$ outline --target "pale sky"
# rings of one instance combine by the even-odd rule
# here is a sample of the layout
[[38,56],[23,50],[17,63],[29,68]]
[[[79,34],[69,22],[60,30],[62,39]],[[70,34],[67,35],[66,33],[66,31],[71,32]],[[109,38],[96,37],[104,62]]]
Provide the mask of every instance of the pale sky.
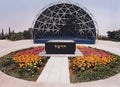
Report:
[[[9,27],[17,32],[20,31],[26,30],[31,27],[33,21],[37,14],[41,9],[45,7],[49,4],[57,1],[59,0],[0,0],[0,33],[4,28],[4,31],[8,31]],[[120,29],[120,0],[70,0],[70,1],[78,3],[82,5],[88,9],[93,15],[97,22],[99,31],[99,34],[104,35],[106,35],[107,30],[108,31],[117,30],[115,29]]]

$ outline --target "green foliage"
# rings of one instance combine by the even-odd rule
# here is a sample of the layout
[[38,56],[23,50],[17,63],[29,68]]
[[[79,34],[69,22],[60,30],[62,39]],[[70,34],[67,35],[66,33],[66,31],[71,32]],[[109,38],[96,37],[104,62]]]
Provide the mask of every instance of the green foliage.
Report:
[[100,35],[98,35],[97,38],[99,40],[109,40],[108,37]]
[[9,39],[14,41],[17,40],[30,39],[31,37],[30,31],[22,31],[24,32],[12,33],[9,38]]
[[118,31],[109,31],[107,32],[108,36],[109,39],[115,41],[120,41],[120,30],[116,30]]
[[[15,53],[21,51],[21,50],[18,51],[14,52],[13,52],[6,55],[0,58],[0,70],[5,73],[11,76],[22,79],[32,81],[36,81],[38,77],[42,71],[43,68],[48,60],[48,57],[43,57],[42,61],[38,61],[35,66],[35,63],[32,63],[32,64],[25,67],[21,68],[17,65],[19,64],[13,61],[13,57]],[[22,51],[25,50],[27,49],[23,49],[22,48]],[[28,49],[32,49],[33,48],[28,48]],[[39,70],[38,68],[39,66]]]
[[47,60],[45,57],[46,60],[43,64],[43,62],[39,60],[39,61],[36,62],[38,63],[33,63],[30,65],[28,65],[24,67],[21,69],[21,73],[24,73],[22,74],[27,73],[27,76],[32,77],[34,77],[37,72],[39,72],[38,67],[44,67]]
[[24,39],[24,37],[22,33],[20,31],[19,33],[15,33],[11,35],[9,39],[15,41],[16,40],[20,40]]
[[119,73],[120,71],[120,56],[114,55],[117,59],[117,60],[110,63],[106,65],[96,66],[90,69],[86,70],[82,69],[74,74],[73,76],[72,74],[70,78],[72,83],[85,82],[97,80],[104,79],[112,76]]
[[34,63],[33,65],[30,66],[30,65],[27,66],[22,68],[21,71],[23,74],[25,73],[29,74],[26,76],[32,77],[36,76],[35,75],[38,71],[37,67],[34,67]]
[[6,55],[1,58],[0,59],[0,67],[1,67],[4,66],[2,67],[8,66],[9,66],[9,65],[14,63],[12,60],[12,54],[14,53],[11,53],[11,55]]
[[26,31],[24,31],[23,34],[24,39],[31,39],[31,37],[30,30]]
[[13,41],[27,39],[31,39],[32,35],[31,34],[31,29],[26,30],[22,32],[15,33],[13,29],[11,32],[11,28],[9,28],[9,32],[5,35],[4,36],[4,31],[2,29],[2,33],[0,35],[0,39],[8,39]]
[[5,36],[3,28],[2,31],[0,34],[0,39],[5,39]]
[[1,35],[4,36],[4,30],[2,28],[2,32]]

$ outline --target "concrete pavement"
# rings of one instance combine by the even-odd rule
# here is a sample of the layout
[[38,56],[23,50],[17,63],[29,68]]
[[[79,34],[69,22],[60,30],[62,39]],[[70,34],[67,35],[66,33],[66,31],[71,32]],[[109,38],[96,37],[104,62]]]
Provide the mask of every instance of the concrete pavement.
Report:
[[37,82],[44,83],[66,83],[70,84],[69,71],[68,57],[63,57],[59,56],[61,57],[50,57],[50,60],[49,58],[48,62],[42,72],[37,81]]

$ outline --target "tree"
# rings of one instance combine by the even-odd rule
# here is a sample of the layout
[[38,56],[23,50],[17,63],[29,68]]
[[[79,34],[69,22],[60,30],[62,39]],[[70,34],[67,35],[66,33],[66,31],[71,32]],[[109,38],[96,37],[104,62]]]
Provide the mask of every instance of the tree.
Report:
[[15,33],[11,34],[10,40],[14,41],[19,40],[25,39],[24,38],[23,33],[21,32],[17,32],[19,33]]
[[120,30],[116,31],[115,39],[119,41],[120,41]]
[[9,30],[8,33],[6,37],[8,39],[10,39],[12,34],[11,32],[11,28],[9,26]]
[[108,31],[107,34],[108,34],[108,38],[111,40],[115,39],[115,36],[116,32],[114,31]]
[[31,36],[30,31],[24,31],[23,33],[24,39],[30,39]]
[[[0,39],[5,39],[6,38],[10,40],[18,40],[27,39],[31,39],[32,35],[31,34],[31,30],[33,30],[29,28],[29,29],[22,32],[15,33],[13,29],[12,32],[10,26],[9,29],[8,33],[4,34],[4,30],[2,28],[2,32],[0,34]],[[3,36],[4,36],[4,37],[3,38]]]
[[9,35],[11,35],[11,30],[9,26]]
[[3,28],[2,31],[0,35],[0,39],[5,39],[5,36]]
[[102,40],[108,40],[108,37],[100,35],[97,35],[97,39]]
[[2,32],[1,35],[4,36],[4,30],[2,28]]
[[112,40],[116,41],[120,41],[120,30],[116,30],[118,31],[109,31],[107,32],[108,36],[109,39]]

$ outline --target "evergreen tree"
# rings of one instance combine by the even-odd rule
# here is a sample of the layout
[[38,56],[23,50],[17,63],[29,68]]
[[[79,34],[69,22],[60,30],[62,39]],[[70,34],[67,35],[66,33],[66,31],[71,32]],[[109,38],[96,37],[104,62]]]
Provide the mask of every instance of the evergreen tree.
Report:
[[11,34],[11,28],[9,26],[9,37]]
[[2,32],[1,35],[4,36],[4,30],[2,28]]
[[3,28],[2,31],[0,34],[0,39],[5,39],[5,36]]

